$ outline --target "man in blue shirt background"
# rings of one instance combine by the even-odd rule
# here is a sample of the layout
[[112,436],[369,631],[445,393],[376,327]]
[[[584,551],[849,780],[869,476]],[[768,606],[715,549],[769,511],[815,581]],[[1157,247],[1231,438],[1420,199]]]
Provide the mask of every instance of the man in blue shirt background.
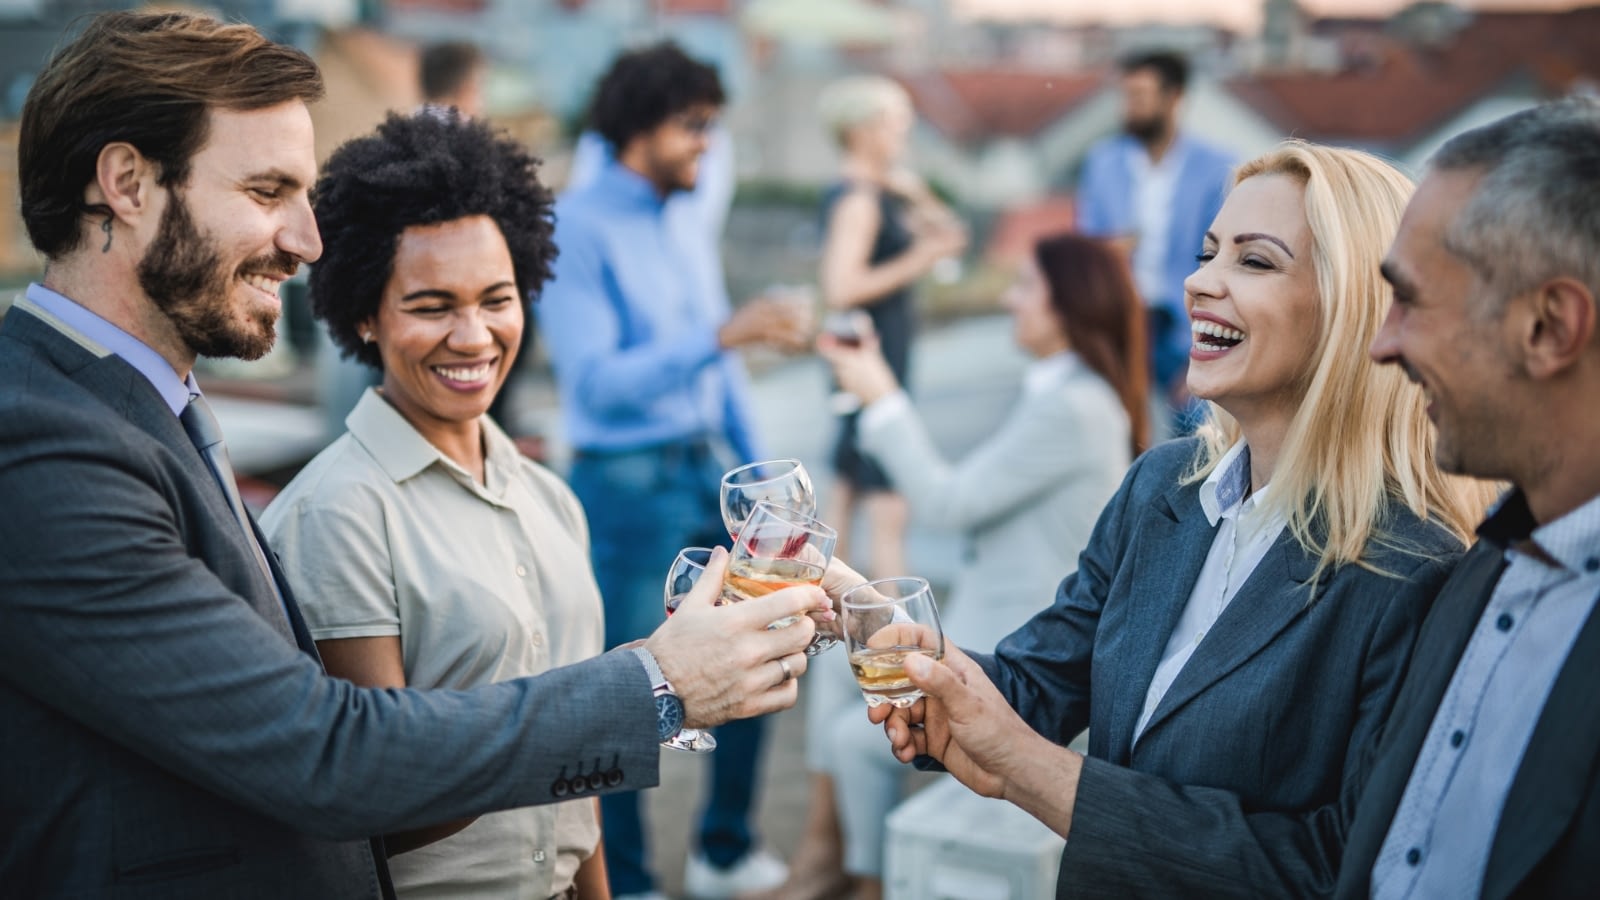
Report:
[[1178,131],[1178,114],[1189,76],[1188,61],[1173,52],[1151,51],[1129,57],[1121,63],[1125,132],[1098,142],[1090,150],[1083,166],[1077,197],[1077,222],[1082,233],[1110,239],[1127,253],[1135,281],[1149,312],[1149,343],[1154,381],[1173,408],[1179,432],[1190,431],[1195,422],[1183,415],[1189,403],[1185,382],[1190,341],[1189,324],[1184,305],[1183,281],[1195,268],[1195,257],[1229,187],[1234,160],[1225,152]]
[[[565,194],[557,204],[556,240],[561,252],[537,309],[559,385],[565,428],[575,454],[569,481],[589,515],[593,564],[605,605],[608,648],[649,634],[663,618],[662,581],[675,552],[684,546],[728,543],[719,510],[719,478],[726,469],[762,455],[750,413],[747,374],[735,349],[759,343],[795,351],[810,344],[810,313],[779,301],[757,298],[732,311],[722,275],[717,236],[696,211],[679,203],[696,186],[700,164],[725,97],[717,72],[668,43],[623,54],[600,80],[588,123],[610,146],[613,156],[591,179]],[[695,897],[724,897],[777,885],[786,875],[782,863],[755,845],[749,821],[764,722],[750,719],[718,730],[709,803],[685,872],[686,891]],[[630,792],[601,800],[609,883],[618,897],[657,895],[647,867],[638,795]]]

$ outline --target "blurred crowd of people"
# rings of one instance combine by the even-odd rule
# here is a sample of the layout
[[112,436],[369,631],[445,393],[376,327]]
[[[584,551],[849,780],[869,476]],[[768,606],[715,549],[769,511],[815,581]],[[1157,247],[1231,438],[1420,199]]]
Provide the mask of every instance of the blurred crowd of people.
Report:
[[[780,291],[732,302],[719,245],[734,182],[719,73],[667,42],[622,53],[597,82],[571,179],[557,199],[527,149],[482,118],[483,55],[461,44],[423,54],[424,107],[396,113],[316,166],[308,106],[323,94],[315,64],[247,26],[176,11],[94,16],[52,59],[29,92],[18,146],[24,222],[49,266],[0,326],[0,490],[14,505],[0,524],[1,885],[22,897],[661,897],[638,792],[657,784],[662,746],[704,728],[717,744],[682,880],[694,898],[875,899],[885,895],[885,828],[908,766],[945,772],[975,793],[1019,806],[1064,841],[1059,896],[1582,897],[1600,874],[1600,735],[1592,688],[1600,666],[1600,468],[1592,460],[1600,347],[1600,103],[1576,98],[1522,111],[1452,139],[1419,184],[1373,154],[1294,141],[1239,163],[1177,129],[1188,67],[1172,53],[1141,53],[1124,62],[1125,130],[1090,151],[1078,193],[1079,231],[1038,238],[1001,298],[1028,366],[1009,415],[960,460],[943,455],[908,390],[918,282],[971,241],[959,216],[906,165],[914,106],[893,79],[854,75],[827,88],[817,113],[839,146],[839,178],[824,195],[817,300]],[[833,375],[838,418],[827,526],[803,515],[837,552],[809,581],[729,603],[723,578],[756,526],[730,519],[723,473],[773,456],[757,429],[742,350],[818,353]],[[192,370],[198,354],[255,359],[272,347],[280,287],[304,264],[327,339],[355,366],[342,431],[255,520],[240,500],[225,441]],[[961,533],[969,550],[934,619],[936,647],[903,659],[904,701],[867,707],[838,642],[843,599],[910,570],[903,543],[912,517]],[[810,790],[804,836],[786,865],[753,826],[768,715],[803,695]],[[573,464],[561,476],[532,460],[503,425],[534,320],[552,363]],[[664,565],[685,547],[705,547],[699,582],[663,602]]]

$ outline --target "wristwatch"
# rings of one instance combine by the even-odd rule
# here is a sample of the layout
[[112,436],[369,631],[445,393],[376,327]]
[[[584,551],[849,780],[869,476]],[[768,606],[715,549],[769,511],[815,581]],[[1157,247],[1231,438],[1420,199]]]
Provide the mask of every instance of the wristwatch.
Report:
[[666,678],[653,654],[643,646],[632,648],[643,665],[651,683],[657,717],[658,739],[664,742],[676,737],[684,726],[684,707],[682,701]]

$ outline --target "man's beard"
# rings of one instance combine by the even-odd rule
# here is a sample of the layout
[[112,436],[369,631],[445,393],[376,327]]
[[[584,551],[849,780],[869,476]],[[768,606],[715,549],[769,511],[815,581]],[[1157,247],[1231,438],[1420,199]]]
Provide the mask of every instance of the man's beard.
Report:
[[139,262],[137,273],[143,291],[169,319],[187,346],[200,355],[255,360],[265,355],[275,343],[278,309],[266,306],[248,309],[249,324],[234,323],[229,301],[235,279],[245,274],[293,275],[299,263],[290,255],[279,250],[251,259],[232,272],[225,271],[220,250],[214,240],[200,232],[183,197],[175,190],[160,222],[156,237]]
[[1144,119],[1127,119],[1124,123],[1125,131],[1141,143],[1147,145],[1155,144],[1167,135],[1166,121],[1158,115]]

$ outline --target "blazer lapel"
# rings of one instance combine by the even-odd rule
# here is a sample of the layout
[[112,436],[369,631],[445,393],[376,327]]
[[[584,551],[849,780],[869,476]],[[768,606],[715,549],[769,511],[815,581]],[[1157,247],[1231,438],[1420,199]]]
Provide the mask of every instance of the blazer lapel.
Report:
[[1378,753],[1352,823],[1345,859],[1351,872],[1347,883],[1362,885],[1360,892],[1364,897],[1371,870],[1389,829],[1432,721],[1461,657],[1503,571],[1503,551],[1491,542],[1481,541],[1465,556],[1443,588],[1424,624],[1408,672],[1378,747]]
[[1600,654],[1600,607],[1596,607],[1578,636],[1544,706],[1503,807],[1485,874],[1483,898],[1508,898],[1566,830],[1582,799],[1581,787],[1589,782],[1600,745],[1600,693],[1594,688]]
[[267,543],[264,535],[254,517],[247,511],[246,515],[268,562],[270,572],[283,599],[284,610],[287,614],[291,632],[298,647],[321,663],[315,644],[284,574],[281,560]]
[[[64,325],[35,316],[26,309],[16,308],[6,316],[7,331],[41,349],[65,375],[101,399],[106,405],[171,450],[188,479],[193,483],[215,486],[215,478],[165,401],[149,381],[124,360],[99,348]],[[234,523],[235,517],[220,489],[201,491],[210,517],[223,524],[218,527],[248,560],[254,558],[254,550],[248,546],[248,538]],[[286,621],[268,585],[265,592],[257,589],[242,599],[291,641],[298,636],[292,622]],[[285,582],[277,572],[273,572],[280,586]],[[248,569],[259,572],[259,566],[252,562]]]
[[1193,653],[1153,713],[1144,731],[1147,735],[1198,694],[1212,686],[1266,646],[1319,598],[1332,572],[1326,569],[1316,585],[1309,585],[1317,561],[1306,554],[1286,527]]
[[1180,486],[1153,500],[1135,532],[1138,536],[1133,567],[1135,582],[1127,602],[1130,631],[1124,665],[1120,667],[1127,675],[1117,681],[1110,718],[1109,762],[1125,766],[1131,756],[1133,732],[1144,705],[1145,696],[1172,633],[1187,604],[1216,534],[1199,504],[1195,485]]

